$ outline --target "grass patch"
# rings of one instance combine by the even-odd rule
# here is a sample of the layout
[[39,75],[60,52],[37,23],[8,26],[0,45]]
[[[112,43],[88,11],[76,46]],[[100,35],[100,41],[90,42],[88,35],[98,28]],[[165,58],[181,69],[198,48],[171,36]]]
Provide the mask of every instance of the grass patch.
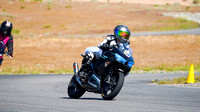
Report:
[[0,17],[4,17],[13,18],[14,16],[7,14],[0,14]]
[[[183,71],[189,71],[190,67],[190,64],[186,65],[171,66],[170,66],[163,64],[162,65],[153,67],[154,66],[141,67],[137,67],[133,66],[132,69],[132,71],[136,71],[136,72],[141,71],[148,72],[159,71],[163,72],[162,71],[166,72],[170,72]],[[194,69],[196,73],[197,72],[200,73],[200,61],[199,63],[194,65]]]
[[[66,68],[59,68],[45,69],[45,67],[43,66],[30,67],[26,66],[21,66],[17,67],[6,67],[2,69],[0,69],[0,75],[15,74],[58,74],[73,73],[73,69]],[[155,73],[160,72],[158,73],[169,72],[185,71],[187,72],[189,71],[190,65],[183,66],[179,66],[171,67],[165,66],[163,63],[163,65],[155,67],[133,67],[131,71],[132,72],[144,72]],[[176,82],[171,81],[171,80],[166,79],[166,80],[159,81],[159,84],[163,84],[168,83],[168,84],[172,82],[173,82],[173,84],[177,84],[175,82],[182,83],[184,83],[183,81],[177,82],[179,81],[175,81],[176,80],[182,80],[180,79],[174,79],[174,81]],[[196,72],[200,73],[200,64],[195,64],[197,65],[194,65],[195,72]],[[158,83],[158,80],[153,80],[153,83]],[[198,81],[200,80],[200,77],[196,77]],[[184,79],[183,79],[184,81],[186,80]]]
[[16,75],[21,74],[60,74],[73,73],[73,70],[71,69],[62,69],[64,68],[60,69],[54,69],[46,70],[42,68],[44,67],[38,67],[34,68],[26,66],[20,66],[18,67],[8,67],[1,69],[0,68],[0,72],[1,70],[0,75],[8,75],[12,74]]
[[25,6],[21,6],[20,9],[25,9],[26,7]]
[[60,27],[65,27],[65,25],[60,25]]
[[[29,0],[32,2],[43,2],[43,0]],[[27,0],[20,0],[21,2],[25,2]]]
[[69,73],[73,73],[73,70],[71,69],[59,69],[55,70],[50,70],[44,73],[51,74],[62,74]]
[[12,33],[15,34],[20,34],[20,30],[18,29],[12,29]]
[[30,0],[33,2],[43,2],[43,0]]
[[[159,26],[153,27],[153,30],[157,30],[159,29],[161,31],[168,31],[182,29],[187,29],[198,28],[200,26],[199,23],[188,20],[181,18],[176,18],[176,19],[164,21],[165,20],[158,20],[157,23],[163,24],[161,23],[165,23],[169,24],[165,27],[163,27],[159,28]],[[189,10],[188,8],[187,10]]]
[[43,28],[45,29],[49,29],[53,26],[49,25],[44,25]]
[[[161,80],[160,81],[157,79],[153,80],[152,83],[156,83],[160,85],[173,84],[185,84],[187,80],[187,76],[183,77],[175,78],[171,80],[167,79]],[[200,75],[195,75],[195,80],[196,84],[198,82],[200,82]]]
[[189,11],[190,8],[191,10],[191,7],[187,6],[185,9],[185,11]]
[[66,5],[65,8],[72,8],[72,6],[70,5]]
[[4,75],[9,74],[26,74],[31,73],[31,69],[29,69],[25,66],[21,66],[23,67],[8,67],[1,70],[0,74],[6,74]]
[[51,10],[51,7],[49,3],[47,6],[48,11],[49,10]]
[[154,7],[159,7],[159,5],[157,4],[155,4]]

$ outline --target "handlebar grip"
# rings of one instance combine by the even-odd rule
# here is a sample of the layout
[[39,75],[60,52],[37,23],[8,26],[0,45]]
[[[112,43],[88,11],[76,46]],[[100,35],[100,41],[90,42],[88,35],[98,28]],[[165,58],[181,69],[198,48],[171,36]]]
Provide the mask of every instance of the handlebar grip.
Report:
[[85,55],[84,56],[81,52],[81,56],[84,57]]

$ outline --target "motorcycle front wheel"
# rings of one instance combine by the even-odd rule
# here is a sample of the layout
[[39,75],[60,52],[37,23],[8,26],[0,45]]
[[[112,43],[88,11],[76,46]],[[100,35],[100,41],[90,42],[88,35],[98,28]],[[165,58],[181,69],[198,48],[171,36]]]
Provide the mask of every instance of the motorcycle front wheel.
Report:
[[124,81],[124,74],[120,72],[117,72],[119,73],[115,75],[110,77],[106,77],[103,83],[103,86],[101,90],[101,94],[104,100],[111,100],[115,97],[117,96],[117,95],[120,91],[123,85]]
[[81,86],[77,81],[76,78],[76,76],[73,76],[68,86],[68,94],[70,98],[77,99],[81,97],[85,92],[86,90],[82,87]]

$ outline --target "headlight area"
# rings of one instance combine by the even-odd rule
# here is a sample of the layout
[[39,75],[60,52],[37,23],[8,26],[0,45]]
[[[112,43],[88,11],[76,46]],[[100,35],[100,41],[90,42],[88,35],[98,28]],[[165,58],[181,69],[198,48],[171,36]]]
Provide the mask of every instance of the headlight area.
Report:
[[126,59],[123,58],[123,57],[116,53],[115,56],[116,60],[121,63],[124,64],[126,63]]
[[134,61],[130,61],[134,59],[127,60],[118,54],[116,52],[115,56],[116,60],[121,63],[124,64],[129,68],[130,68],[134,65]]

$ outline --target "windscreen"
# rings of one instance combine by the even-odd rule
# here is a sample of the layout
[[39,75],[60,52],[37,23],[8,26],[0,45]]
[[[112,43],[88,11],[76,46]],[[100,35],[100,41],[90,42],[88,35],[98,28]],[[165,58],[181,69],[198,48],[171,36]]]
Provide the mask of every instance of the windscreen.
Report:
[[130,46],[131,45],[129,45],[125,43],[118,43],[119,49],[126,57],[130,58],[132,55],[133,51]]

